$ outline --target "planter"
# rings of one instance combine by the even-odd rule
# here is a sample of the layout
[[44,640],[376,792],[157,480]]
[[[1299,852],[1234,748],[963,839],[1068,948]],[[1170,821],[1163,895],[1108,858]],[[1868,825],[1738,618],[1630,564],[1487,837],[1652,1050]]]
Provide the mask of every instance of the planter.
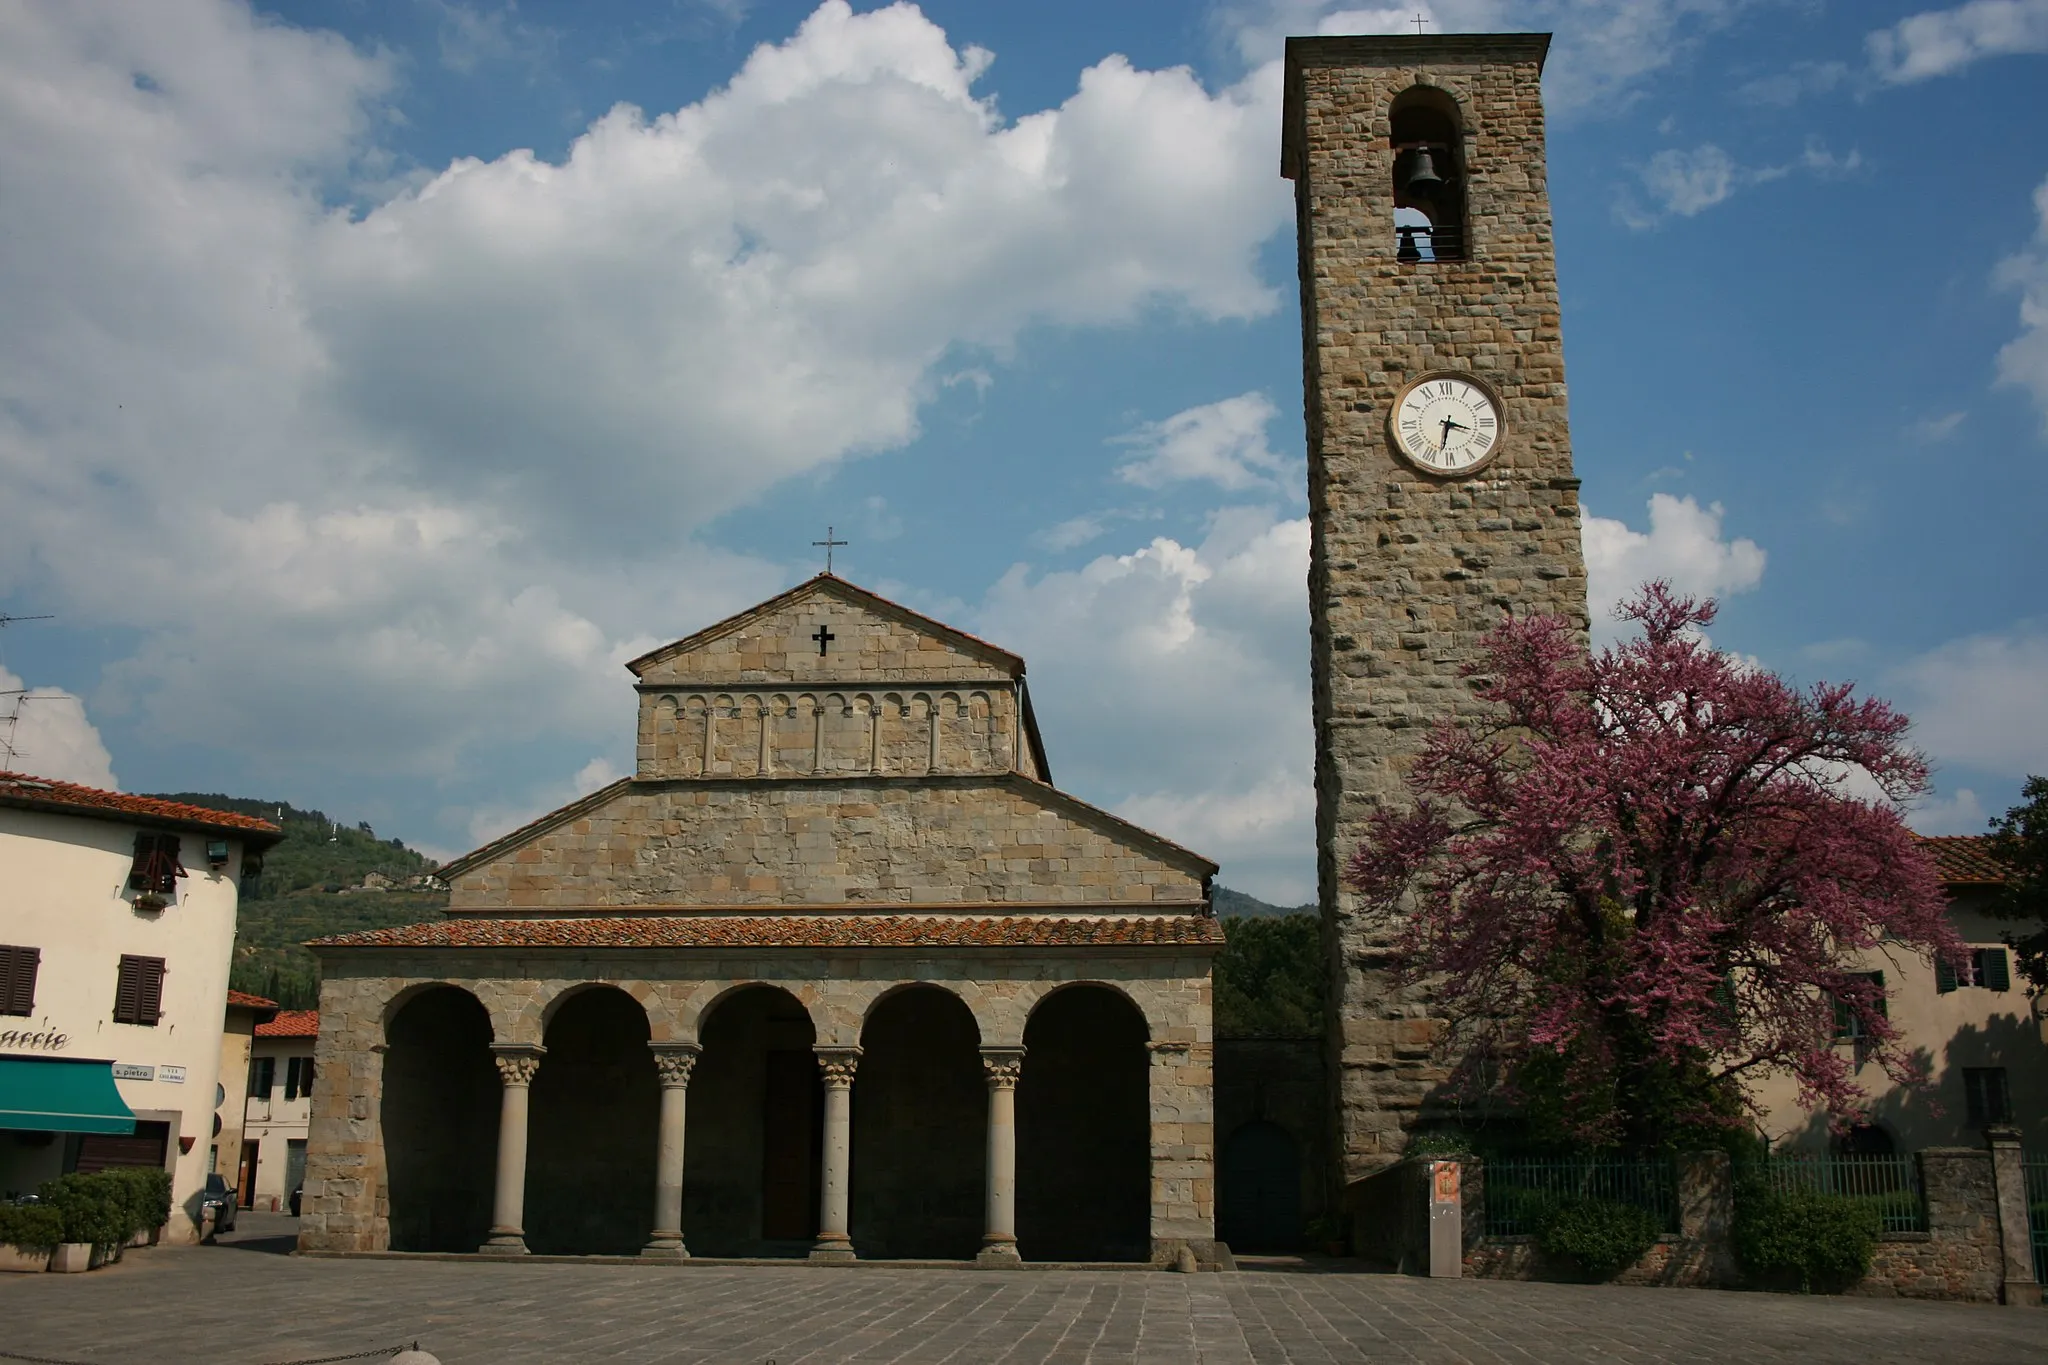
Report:
[[94,1267],[96,1249],[92,1243],[66,1243],[59,1245],[48,1261],[48,1270],[58,1273],[81,1273]]
[[52,1255],[49,1249],[28,1249],[0,1243],[0,1273],[42,1273],[50,1268]]
[[151,892],[145,892],[137,895],[133,903],[136,912],[152,914],[161,912],[167,907],[168,901],[163,895]]

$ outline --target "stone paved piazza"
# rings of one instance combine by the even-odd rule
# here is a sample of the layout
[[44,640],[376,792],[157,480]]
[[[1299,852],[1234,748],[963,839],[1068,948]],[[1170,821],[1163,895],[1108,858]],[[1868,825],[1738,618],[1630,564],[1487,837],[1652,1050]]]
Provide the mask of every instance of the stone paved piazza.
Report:
[[1256,1267],[1235,1273],[925,1270],[852,1267],[679,1266],[316,1259],[264,1253],[288,1247],[289,1220],[246,1213],[238,1243],[150,1250],[89,1276],[0,1276],[0,1351],[65,1359],[257,1365],[340,1354],[415,1339],[447,1365],[558,1365],[562,1362],[824,1365],[828,1362],[1134,1362],[1138,1365],[1239,1365],[1250,1362],[1747,1362],[1986,1365],[2048,1360],[2040,1313],[1958,1305],[1675,1290],[1420,1279]]

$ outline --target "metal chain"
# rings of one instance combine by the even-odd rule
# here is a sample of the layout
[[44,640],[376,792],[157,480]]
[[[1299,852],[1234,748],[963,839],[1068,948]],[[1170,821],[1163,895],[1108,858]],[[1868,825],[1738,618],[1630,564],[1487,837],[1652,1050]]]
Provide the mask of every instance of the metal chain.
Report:
[[[286,1362],[276,1362],[275,1365],[333,1365],[342,1362],[390,1357],[408,1349],[417,1350],[419,1345],[415,1341],[410,1347],[401,1344],[354,1353]],[[102,1365],[98,1362],[82,1362],[30,1355],[0,1350],[0,1360],[27,1362],[31,1365]]]

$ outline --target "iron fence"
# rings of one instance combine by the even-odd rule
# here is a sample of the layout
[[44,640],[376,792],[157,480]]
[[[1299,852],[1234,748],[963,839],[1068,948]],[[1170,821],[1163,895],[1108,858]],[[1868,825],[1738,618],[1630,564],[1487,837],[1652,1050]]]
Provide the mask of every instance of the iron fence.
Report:
[[1680,1230],[1676,1170],[1671,1158],[1636,1158],[1598,1155],[1575,1157],[1512,1157],[1486,1160],[1483,1164],[1485,1233],[1491,1236],[1528,1235],[1537,1231],[1545,1211],[1558,1204],[1592,1199],[1643,1208],[1657,1218],[1660,1231],[1675,1234]]
[[2030,1229],[2035,1281],[2039,1284],[2048,1284],[2048,1155],[2023,1154],[2022,1163]]
[[1762,1163],[1759,1171],[1771,1189],[1783,1193],[1814,1193],[1851,1198],[1876,1210],[1885,1233],[1924,1233],[1929,1229],[1918,1161],[1909,1153],[1881,1153],[1877,1154],[1773,1154]]

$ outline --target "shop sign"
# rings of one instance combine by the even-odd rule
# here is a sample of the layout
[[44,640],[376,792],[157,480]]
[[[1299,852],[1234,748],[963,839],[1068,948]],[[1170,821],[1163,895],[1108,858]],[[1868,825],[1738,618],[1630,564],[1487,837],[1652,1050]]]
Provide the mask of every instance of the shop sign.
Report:
[[63,1051],[70,1042],[68,1035],[51,1027],[46,1019],[33,1026],[0,1029],[0,1049],[13,1049],[35,1052],[53,1053]]
[[155,1079],[155,1067],[150,1065],[121,1063],[117,1062],[112,1064],[112,1075],[117,1079],[144,1081],[151,1081]]

